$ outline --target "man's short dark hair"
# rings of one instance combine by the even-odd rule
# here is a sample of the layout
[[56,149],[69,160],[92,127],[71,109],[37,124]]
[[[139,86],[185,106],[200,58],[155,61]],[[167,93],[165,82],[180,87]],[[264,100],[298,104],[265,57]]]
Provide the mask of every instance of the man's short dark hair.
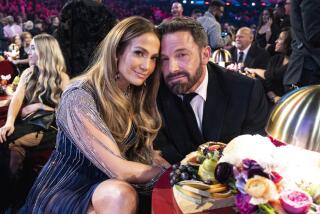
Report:
[[224,7],[224,3],[222,1],[218,0],[214,0],[210,2],[212,3],[209,4],[209,7],[213,7],[211,8],[218,7]]
[[189,17],[175,17],[169,21],[161,23],[158,27],[161,36],[172,33],[179,32],[190,32],[196,44],[200,47],[206,47],[208,44],[208,39],[207,34],[201,24],[195,20]]

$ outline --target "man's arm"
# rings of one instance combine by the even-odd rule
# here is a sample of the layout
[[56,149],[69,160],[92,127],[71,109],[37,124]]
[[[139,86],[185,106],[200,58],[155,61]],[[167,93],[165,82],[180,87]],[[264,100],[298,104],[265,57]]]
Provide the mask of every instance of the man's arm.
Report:
[[154,142],[154,149],[156,150],[160,150],[161,152],[161,156],[165,159],[171,164],[174,164],[178,162],[184,158],[176,149],[173,145],[173,142],[170,141],[166,133],[164,128],[162,127],[159,132]]
[[319,17],[320,11],[320,5],[319,1],[311,0],[302,0],[300,4],[301,13],[304,31],[305,37],[310,44],[314,47],[320,48],[320,19],[315,17]]

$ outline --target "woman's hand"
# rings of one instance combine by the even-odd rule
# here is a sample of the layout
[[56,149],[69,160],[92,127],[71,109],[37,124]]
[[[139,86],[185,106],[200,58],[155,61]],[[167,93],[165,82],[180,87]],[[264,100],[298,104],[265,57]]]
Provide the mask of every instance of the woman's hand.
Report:
[[272,101],[273,103],[277,103],[281,98],[282,97],[276,96],[274,97],[273,97]]
[[155,165],[158,165],[167,169],[168,168],[171,166],[170,163],[169,163],[161,156],[161,152],[157,150],[155,150],[153,156],[153,160]]
[[13,133],[15,128],[14,125],[15,124],[5,124],[4,126],[0,128],[0,143],[2,143],[6,141],[7,137],[8,136],[9,136]]
[[43,104],[41,103],[33,103],[35,104],[31,104],[26,106],[22,108],[21,113],[21,117],[23,118],[37,111],[38,110],[43,108]]

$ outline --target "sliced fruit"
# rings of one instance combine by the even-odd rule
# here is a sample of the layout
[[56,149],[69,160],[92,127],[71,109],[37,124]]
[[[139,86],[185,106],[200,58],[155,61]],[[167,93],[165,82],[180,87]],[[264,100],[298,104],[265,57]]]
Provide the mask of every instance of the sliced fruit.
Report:
[[194,193],[204,197],[209,197],[211,196],[209,192],[201,190],[198,189],[187,185],[182,185],[182,189],[192,193]]
[[284,190],[280,195],[280,201],[282,206],[288,213],[297,214],[303,214],[307,213],[312,203],[312,199],[310,195],[307,193],[303,191],[299,190]]
[[208,190],[211,186],[204,183],[200,181],[188,180],[183,180],[185,181],[181,181],[180,180],[179,185],[185,185],[201,190]]
[[182,186],[176,185],[173,187],[177,189],[175,190],[177,190],[181,193],[189,197],[194,198],[200,200],[202,199],[201,195],[197,194],[198,193],[191,192],[182,188]]
[[232,191],[230,190],[226,190],[228,191],[213,193],[211,193],[211,197],[215,198],[216,199],[227,198],[231,196],[232,196]]
[[209,190],[206,190],[211,193],[216,193],[223,192],[227,190],[228,190],[227,186],[224,185],[224,186],[211,187]]

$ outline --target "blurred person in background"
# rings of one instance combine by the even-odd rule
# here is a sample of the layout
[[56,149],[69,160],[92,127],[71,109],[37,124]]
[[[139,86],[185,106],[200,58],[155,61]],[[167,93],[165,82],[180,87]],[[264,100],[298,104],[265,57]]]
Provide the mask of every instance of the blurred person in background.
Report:
[[[25,148],[39,145],[42,140],[47,138],[51,138],[55,139],[56,131],[55,129],[45,130],[44,129],[34,125],[22,122],[21,118],[24,118],[33,113],[37,112],[38,110],[55,111],[55,108],[58,106],[62,92],[70,80],[66,73],[66,69],[63,57],[57,41],[52,36],[45,34],[40,34],[32,40],[28,54],[29,58],[29,63],[31,67],[24,71],[16,90],[11,100],[8,111],[7,119],[5,125],[0,128],[0,143],[8,143],[10,150],[10,166],[11,174],[14,175],[21,169],[25,154]],[[21,111],[21,115],[19,115],[20,109]]]
[[164,19],[163,22],[169,21],[170,20],[175,17],[182,17],[183,15],[183,7],[181,3],[177,2],[173,2],[171,8],[171,15],[173,16]]
[[320,5],[318,1],[310,0],[291,0],[291,13],[292,43],[292,53],[290,57],[290,61],[288,67],[288,69],[284,76],[284,83],[286,90],[290,90],[296,86],[300,87],[309,85],[318,84],[320,83]]
[[291,41],[292,41],[290,29],[286,28],[281,31],[277,40],[276,39],[275,52],[279,53],[271,58],[268,64],[268,66],[264,76],[265,76],[265,87],[267,96],[273,104],[274,103],[278,102],[282,96],[285,92],[283,83],[283,79],[284,75],[287,71],[290,56],[292,51],[291,46]]
[[65,58],[68,72],[70,77],[74,77],[80,75],[86,68],[88,66],[93,53],[98,45],[117,22],[115,16],[102,4],[100,0],[70,0],[62,8],[60,19],[61,18],[56,37],[58,40]]
[[210,48],[211,46],[212,52],[217,49],[223,47],[230,42],[231,39],[229,35],[225,36],[222,36],[221,25],[220,26],[221,17],[223,16],[224,12],[224,4],[222,1],[218,0],[213,0],[209,5],[208,9],[204,14],[203,16],[198,18],[197,21],[202,25],[206,32],[208,37]]
[[7,40],[10,41],[15,35],[19,35],[20,36],[22,32],[22,28],[18,25],[16,23],[13,16],[6,16],[4,22],[5,20],[5,26],[3,28],[5,38],[9,39]]
[[[259,47],[263,48],[267,50],[268,50],[269,46],[273,45],[278,37],[280,30],[273,17],[273,13],[271,13],[269,9],[264,9],[261,14],[259,18],[259,25],[258,25],[255,37],[255,41]],[[274,49],[273,49],[268,52],[273,54]]]
[[196,19],[202,16],[203,15],[201,10],[197,8],[196,8],[192,10],[191,17],[195,19]]
[[233,64],[229,65],[227,69],[235,71],[239,71],[243,72],[247,68],[254,69],[258,69],[257,72],[261,71],[263,73],[267,67],[270,57],[267,51],[263,49],[258,46],[253,42],[254,36],[251,29],[247,27],[242,27],[237,31],[235,41],[235,47],[231,48],[230,51],[232,58]]
[[22,46],[20,47],[19,52],[19,58],[13,61],[14,65],[15,63],[17,67],[20,74],[26,69],[29,67],[29,63],[28,54],[30,50],[30,45],[32,40],[32,36],[31,33],[27,32],[23,32],[21,35]]

